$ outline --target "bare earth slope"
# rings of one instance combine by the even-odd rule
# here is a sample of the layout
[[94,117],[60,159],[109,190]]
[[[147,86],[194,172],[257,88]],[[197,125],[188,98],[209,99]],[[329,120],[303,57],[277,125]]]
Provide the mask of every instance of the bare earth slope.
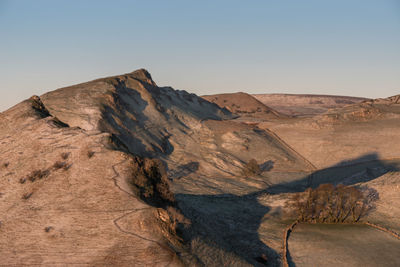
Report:
[[1,114],[0,121],[0,144],[1,152],[0,183],[0,251],[1,265],[8,266],[38,265],[45,266],[106,266],[181,265],[159,228],[156,215],[156,209],[142,202],[133,194],[128,182],[132,175],[132,158],[125,153],[110,149],[111,144],[110,133],[90,132],[63,124],[49,114],[38,97],[34,97]]

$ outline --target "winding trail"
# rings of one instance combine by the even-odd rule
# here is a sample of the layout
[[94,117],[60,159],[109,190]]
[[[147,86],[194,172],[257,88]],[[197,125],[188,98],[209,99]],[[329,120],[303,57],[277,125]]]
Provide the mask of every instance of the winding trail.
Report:
[[[145,241],[151,242],[156,244],[163,249],[176,253],[172,248],[165,245],[156,240],[151,239],[134,232],[132,232],[122,229],[118,222],[127,216],[128,216],[140,211],[153,209],[153,207],[148,207],[129,210],[126,210],[127,212],[113,220],[113,224],[119,232],[136,237]],[[137,201],[146,205],[145,203],[132,192],[127,190],[120,186],[119,182],[124,182],[120,173],[117,169],[117,167],[126,163],[130,160],[131,155],[124,152],[120,153],[124,153],[125,159],[111,166],[111,167],[115,175],[111,177],[115,187],[120,191],[124,192]],[[94,133],[88,133],[87,130],[78,128],[82,134],[90,138],[96,136],[106,134],[111,134],[111,133],[99,131]],[[104,149],[114,151],[116,150],[107,148],[105,144],[97,140],[92,140],[93,142],[98,144],[102,151]],[[92,127],[94,129],[97,127],[93,124],[89,115],[87,115],[87,121]],[[61,112],[74,114],[73,112],[64,110],[62,111],[54,109],[53,108],[52,112]],[[173,257],[170,262],[165,265],[170,266],[174,260]],[[52,115],[49,110],[49,116],[56,119],[56,116]],[[107,152],[101,151],[97,151],[96,153],[105,153]],[[71,129],[72,128],[77,128],[68,126],[67,128]],[[48,109],[43,102],[43,104],[48,111]],[[119,181],[118,178],[122,179]],[[79,115],[78,113],[74,115]]]
[[[140,211],[153,209],[153,207],[148,207],[144,208],[140,208],[131,210],[115,219],[113,221],[114,226],[122,233],[136,237],[141,239],[145,241],[151,242],[156,244],[160,247],[165,250],[173,253],[176,254],[176,251],[171,247],[163,244],[156,240],[151,239],[134,232],[124,230],[124,229],[120,228],[122,227],[117,223],[125,217],[133,214]],[[144,203],[143,201],[139,199],[136,195],[122,188],[121,187],[118,183],[118,182],[117,178],[121,177],[120,173],[118,172],[116,168],[118,165],[122,165],[128,161],[129,161],[129,156],[131,155],[126,154],[126,159],[116,164],[112,165],[112,168],[115,174],[111,179],[113,180],[114,184],[115,188],[116,187],[121,191],[129,195],[129,196],[142,203]],[[174,257],[172,257],[169,263],[166,264],[166,266],[170,266],[174,261]]]

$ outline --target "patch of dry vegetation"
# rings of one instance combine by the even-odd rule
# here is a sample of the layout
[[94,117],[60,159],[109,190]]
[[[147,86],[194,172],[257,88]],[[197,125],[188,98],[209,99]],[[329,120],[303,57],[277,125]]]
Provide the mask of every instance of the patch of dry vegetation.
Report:
[[192,222],[184,216],[176,204],[175,196],[170,189],[170,183],[166,173],[165,168],[161,161],[152,159],[142,159],[137,157],[133,159],[131,184],[132,184],[134,191],[142,200],[151,205],[157,207],[157,213],[156,215],[160,223],[161,230],[165,237],[175,246],[182,246],[184,231],[188,230]]
[[31,192],[23,194],[22,199],[25,200],[29,199],[33,194],[33,192]]
[[[21,178],[20,177],[19,183],[23,184],[28,180],[31,182],[42,179],[47,177],[52,173],[50,172],[55,171],[61,169],[65,170],[66,171],[72,166],[72,162],[71,164],[69,164],[65,161],[56,161],[52,166],[46,169],[33,171],[25,177]],[[64,153],[60,156],[64,159],[68,159],[70,153]]]
[[71,153],[69,152],[65,152],[61,154],[61,158],[64,160],[67,160],[69,157]]
[[36,170],[32,172],[32,173],[28,175],[27,180],[33,182],[38,179],[42,179],[48,177],[50,174],[50,170],[48,169],[44,170]]
[[244,166],[243,173],[246,177],[250,176],[254,176],[259,175],[263,172],[262,171],[258,163],[255,159],[252,159]]
[[90,150],[87,152],[87,154],[88,158],[92,158],[94,156],[95,152]]
[[56,170],[63,168],[65,168],[67,165],[67,163],[63,161],[58,161],[53,164],[53,168]]
[[374,202],[378,199],[378,195],[375,190],[368,188],[361,189],[356,187],[340,185],[336,186],[329,184],[323,184],[314,189],[309,188],[304,192],[295,194],[290,201],[290,203],[297,213],[297,222],[322,223],[344,223],[349,222],[356,223],[364,216],[370,212],[374,207]]
[[131,183],[133,185],[136,192],[139,197],[145,201],[155,206],[160,207],[174,206],[175,202],[175,198],[173,194],[170,190],[170,186],[168,178],[166,174],[165,168],[161,162],[157,160],[147,159],[143,159],[135,158],[133,163],[133,167]]

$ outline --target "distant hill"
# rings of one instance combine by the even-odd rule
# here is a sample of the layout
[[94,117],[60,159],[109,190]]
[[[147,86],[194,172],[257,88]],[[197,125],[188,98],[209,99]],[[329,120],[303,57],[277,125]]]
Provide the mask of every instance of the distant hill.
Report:
[[287,117],[274,109],[266,105],[251,95],[243,92],[239,92],[237,93],[227,93],[225,94],[207,95],[201,97],[205,99],[216,104],[222,108],[226,108],[233,113],[240,115],[253,114],[253,115],[258,114],[266,114],[270,116],[268,117],[275,118]]
[[[355,103],[328,109],[323,113],[310,116],[300,116],[289,121],[263,122],[258,125],[261,128],[266,128],[273,131],[290,145],[298,152],[319,168],[337,165],[348,164],[349,159],[357,158],[357,162],[365,162],[380,158],[389,159],[400,158],[400,147],[397,141],[400,133],[400,125],[398,122],[400,118],[400,96],[396,95],[388,98],[370,99]],[[335,100],[332,97],[329,101]]]
[[379,118],[383,119],[386,118],[396,118],[400,117],[400,95],[397,95],[386,98],[370,99],[351,105],[348,105],[344,107],[339,107],[328,110],[325,114],[322,114],[314,118],[321,122],[328,121],[337,123],[338,122],[344,122],[348,121],[352,122],[357,121],[366,121]]
[[301,94],[255,94],[251,95],[267,106],[276,110],[277,111],[287,115],[294,115],[298,116],[313,115],[320,114],[326,112],[328,109],[344,107],[344,106],[359,103],[370,99],[366,98],[359,97],[341,96],[323,95]]

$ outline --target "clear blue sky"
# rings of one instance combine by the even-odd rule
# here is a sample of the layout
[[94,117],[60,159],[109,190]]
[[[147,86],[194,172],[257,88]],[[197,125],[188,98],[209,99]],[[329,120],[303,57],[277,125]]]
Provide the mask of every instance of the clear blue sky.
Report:
[[101,77],[129,72],[142,67],[149,69],[158,85],[167,85],[199,94],[244,91],[252,93],[307,93],[383,97],[400,94],[400,0],[294,0],[256,1],[214,0],[206,1],[176,0],[106,1],[0,0],[0,110],[3,110],[32,95]]

